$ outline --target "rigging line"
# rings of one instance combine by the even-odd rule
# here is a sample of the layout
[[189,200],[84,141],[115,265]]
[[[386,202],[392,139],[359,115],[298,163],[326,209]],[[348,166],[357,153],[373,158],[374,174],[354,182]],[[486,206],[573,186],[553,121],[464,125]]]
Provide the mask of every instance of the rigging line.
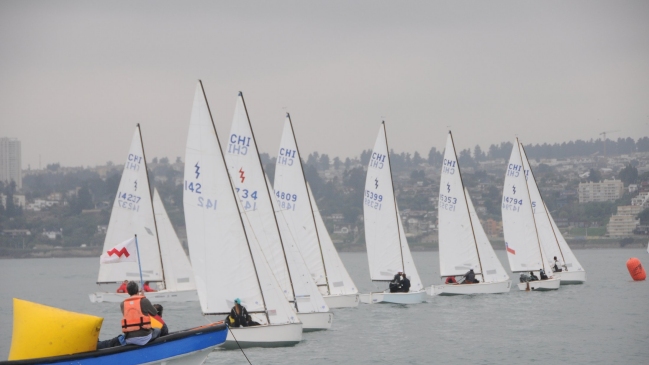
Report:
[[399,243],[402,267],[403,272],[405,272],[405,264],[403,254],[403,243],[401,239],[401,230],[402,228],[399,223],[400,222],[397,202],[396,195],[394,191],[394,185],[391,167],[390,154],[387,138],[387,133],[385,125],[385,121],[382,121],[385,142],[386,152],[388,163],[390,175],[390,180],[393,197],[395,209],[395,214]]
[[252,365],[252,364],[247,356],[243,350],[241,346],[238,341],[234,335],[234,334],[230,328],[230,326],[226,324],[228,330],[237,344],[241,351],[244,356],[249,364]]

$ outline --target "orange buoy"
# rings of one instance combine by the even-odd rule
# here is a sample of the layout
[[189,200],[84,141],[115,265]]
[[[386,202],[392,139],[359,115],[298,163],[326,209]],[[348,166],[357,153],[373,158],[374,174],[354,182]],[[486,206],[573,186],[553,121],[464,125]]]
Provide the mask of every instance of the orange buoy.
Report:
[[634,281],[641,281],[646,279],[646,273],[639,259],[637,258],[631,258],[627,261],[626,265],[629,272]]

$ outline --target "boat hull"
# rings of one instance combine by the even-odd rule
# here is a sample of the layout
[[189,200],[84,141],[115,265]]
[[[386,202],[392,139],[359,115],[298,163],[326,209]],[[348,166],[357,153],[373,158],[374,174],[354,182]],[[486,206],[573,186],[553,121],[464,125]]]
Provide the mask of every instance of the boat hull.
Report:
[[447,296],[454,295],[489,294],[508,293],[511,287],[511,280],[500,282],[479,283],[471,284],[459,284],[439,285],[435,285],[433,294],[438,295],[443,295]]
[[400,293],[380,292],[375,292],[367,294],[360,294],[360,302],[367,304],[387,303],[404,304],[416,304],[421,303],[425,301],[426,293],[425,291],[419,291],[417,292]]
[[553,273],[554,276],[559,278],[561,282],[561,285],[570,285],[583,284],[586,280],[586,271],[563,271],[561,272],[557,272]]
[[183,364],[192,365],[201,365],[213,349],[226,341],[227,327],[221,322],[189,330],[176,332],[157,339],[144,346],[121,346],[101,350],[69,355],[35,359],[0,362],[4,365],[28,365],[42,364],[61,365],[65,364],[86,365],[108,365],[112,364],[129,365],[153,364],[160,365],[179,365]]
[[360,301],[358,292],[354,294],[334,295],[323,296],[325,302],[330,309],[335,308],[344,308],[357,307]]
[[222,347],[225,349],[239,349],[239,345],[243,348],[258,347],[275,347],[294,346],[302,340],[303,323],[292,323],[288,324],[278,325],[230,328],[225,342]]
[[306,332],[321,330],[325,330],[330,329],[333,321],[333,313],[329,312],[314,312],[312,313],[297,313],[298,317],[303,325],[303,331]]
[[[157,303],[164,302],[185,302],[198,301],[197,290],[175,291],[170,291],[162,290],[155,292],[148,292],[144,295],[150,300]],[[120,303],[130,296],[124,293],[103,292],[89,293],[89,298],[92,303],[108,302],[111,303]]]
[[560,286],[561,282],[559,278],[553,278],[551,279],[541,280],[528,282],[518,283],[519,290],[526,291],[543,291],[558,290]]

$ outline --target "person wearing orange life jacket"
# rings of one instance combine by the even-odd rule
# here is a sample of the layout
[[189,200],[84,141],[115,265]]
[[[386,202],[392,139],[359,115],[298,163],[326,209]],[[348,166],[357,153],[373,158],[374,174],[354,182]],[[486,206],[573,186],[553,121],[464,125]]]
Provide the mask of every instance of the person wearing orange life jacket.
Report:
[[143,345],[160,336],[161,330],[151,326],[151,316],[158,316],[156,308],[152,305],[148,299],[143,296],[139,295],[139,288],[136,282],[130,281],[127,285],[127,291],[130,297],[123,301],[120,305],[123,316],[121,322],[122,334],[109,340],[98,341],[97,346],[97,350],[130,344],[137,345]]
[[130,281],[127,286],[127,290],[130,297],[123,301],[120,306],[123,316],[121,323],[122,331],[125,335],[125,344],[144,345],[161,334],[159,329],[152,329],[151,325],[150,316],[157,316],[158,314],[155,308],[147,298],[139,294],[139,288],[136,282]]

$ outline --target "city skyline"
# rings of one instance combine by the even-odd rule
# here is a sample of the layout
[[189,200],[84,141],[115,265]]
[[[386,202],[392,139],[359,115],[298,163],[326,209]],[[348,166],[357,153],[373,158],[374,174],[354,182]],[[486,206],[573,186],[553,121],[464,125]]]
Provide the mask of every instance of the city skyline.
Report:
[[371,2],[307,4],[289,2],[224,4],[200,2],[180,3],[161,1],[94,3],[74,1],[46,3],[0,2],[0,45],[5,51],[0,61],[0,123],[2,135],[22,140],[22,167],[59,163],[65,166],[92,166],[122,161],[134,126],[140,122],[148,157],[183,157],[192,98],[197,79],[202,78],[220,138],[227,137],[238,90],[243,91],[261,151],[275,156],[286,111],[292,115],[299,147],[304,156],[314,151],[345,159],[370,148],[381,120],[386,120],[390,149],[425,155],[432,146],[442,150],[447,129],[454,130],[459,150],[514,140],[515,134],[526,144],[596,139],[605,131],[610,139],[627,136],[636,139],[649,135],[649,22],[648,2],[559,2],[525,3],[506,1],[483,3],[420,2],[382,5]]

